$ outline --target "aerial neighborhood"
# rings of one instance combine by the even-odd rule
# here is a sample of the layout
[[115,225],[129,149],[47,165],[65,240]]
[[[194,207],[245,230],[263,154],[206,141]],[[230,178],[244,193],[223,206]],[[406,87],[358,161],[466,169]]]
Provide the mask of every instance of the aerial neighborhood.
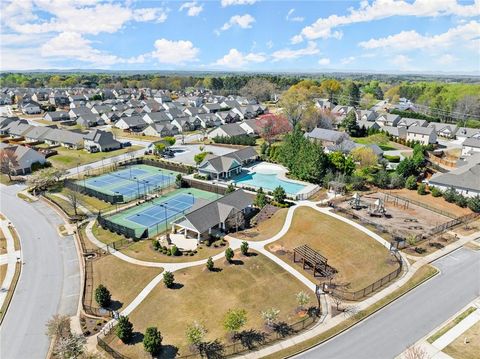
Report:
[[284,359],[480,359],[480,0],[261,1],[257,0],[177,1],[88,1],[3,0],[0,5],[1,34],[0,39],[0,359],[194,359],[253,358]]

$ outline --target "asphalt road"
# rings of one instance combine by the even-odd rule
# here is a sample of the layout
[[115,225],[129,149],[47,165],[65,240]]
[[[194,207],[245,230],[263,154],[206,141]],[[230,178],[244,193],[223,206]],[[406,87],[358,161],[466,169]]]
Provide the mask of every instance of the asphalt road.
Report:
[[0,211],[5,214],[16,228],[21,238],[24,264],[20,278],[10,306],[0,329],[0,358],[5,359],[45,358],[49,347],[49,340],[45,334],[45,324],[54,314],[59,313],[71,316],[76,313],[80,294],[80,270],[73,237],[62,238],[58,234],[56,228],[62,221],[58,214],[47,205],[40,201],[30,204],[16,197],[16,193],[21,187],[17,185],[8,186],[0,185]]
[[434,264],[441,273],[411,292],[375,314],[350,330],[325,343],[295,357],[297,358],[308,359],[377,359],[394,358],[400,354],[410,345],[416,342],[452,316],[480,294],[480,252],[462,248],[438,260]]

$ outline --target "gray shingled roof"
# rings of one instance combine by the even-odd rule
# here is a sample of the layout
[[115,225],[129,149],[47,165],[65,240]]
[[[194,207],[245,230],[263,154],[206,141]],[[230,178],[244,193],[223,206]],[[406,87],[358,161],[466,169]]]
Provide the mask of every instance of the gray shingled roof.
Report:
[[449,187],[460,188],[469,190],[480,191],[480,163],[473,163],[475,164],[466,165],[458,168],[447,173],[438,173],[434,175],[430,178],[429,183],[433,185],[439,185]]

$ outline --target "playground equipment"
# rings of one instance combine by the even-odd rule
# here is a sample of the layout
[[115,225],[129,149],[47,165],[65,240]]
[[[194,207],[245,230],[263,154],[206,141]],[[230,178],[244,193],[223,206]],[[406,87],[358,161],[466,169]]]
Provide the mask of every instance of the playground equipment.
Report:
[[384,198],[384,202],[387,203],[391,202],[394,206],[398,207],[402,207],[404,209],[408,209],[409,207],[410,201],[406,199],[400,198],[396,196],[389,194],[385,193]]
[[356,191],[353,196],[351,201],[349,203],[352,209],[358,210],[369,207],[365,204],[362,204],[361,197]]
[[377,199],[372,206],[369,207],[369,215],[375,217],[387,216],[387,213],[385,208],[384,203],[382,199]]

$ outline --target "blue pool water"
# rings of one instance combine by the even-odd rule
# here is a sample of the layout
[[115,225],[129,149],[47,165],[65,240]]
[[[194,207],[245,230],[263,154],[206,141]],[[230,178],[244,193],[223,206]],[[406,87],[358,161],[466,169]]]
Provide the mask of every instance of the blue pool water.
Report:
[[253,172],[253,173],[244,174],[234,178],[234,182],[248,186],[254,187],[258,188],[261,187],[267,191],[273,191],[276,187],[281,186],[285,191],[289,195],[295,195],[307,186],[296,183],[283,180],[277,177],[277,174],[269,174],[257,173]]

